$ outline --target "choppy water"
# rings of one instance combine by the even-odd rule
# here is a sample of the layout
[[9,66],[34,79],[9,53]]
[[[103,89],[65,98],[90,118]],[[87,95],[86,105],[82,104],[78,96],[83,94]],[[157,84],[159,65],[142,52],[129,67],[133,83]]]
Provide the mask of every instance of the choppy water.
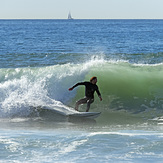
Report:
[[[0,162],[7,162],[111,162],[163,162],[162,142],[163,136],[163,74],[163,20],[69,20],[0,20],[0,101]],[[79,121],[70,121],[66,116],[56,114],[53,109],[65,114],[65,115],[75,111],[67,106],[74,107],[75,101],[84,96],[84,87],[79,87],[69,93],[68,88],[79,81],[89,80],[93,76],[98,76],[98,83],[103,99],[101,103],[95,94],[95,101],[91,106],[91,111],[102,111],[101,116],[94,121],[87,120],[83,119]],[[85,111],[85,106],[80,106],[80,111]],[[48,107],[51,110],[43,110]]]

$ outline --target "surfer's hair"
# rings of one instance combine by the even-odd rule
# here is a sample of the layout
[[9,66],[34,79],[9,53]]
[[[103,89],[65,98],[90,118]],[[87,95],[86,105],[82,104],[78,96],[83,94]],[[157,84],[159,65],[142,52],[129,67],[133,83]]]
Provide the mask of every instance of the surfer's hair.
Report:
[[95,76],[94,76],[90,79],[90,83],[91,82],[96,79],[98,78]]

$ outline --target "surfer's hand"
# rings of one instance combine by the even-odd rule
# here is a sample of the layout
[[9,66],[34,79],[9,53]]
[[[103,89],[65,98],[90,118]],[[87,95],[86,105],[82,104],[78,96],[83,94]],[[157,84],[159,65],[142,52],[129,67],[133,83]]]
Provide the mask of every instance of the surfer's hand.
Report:
[[73,86],[72,88],[69,88],[69,91],[72,91],[73,90]]
[[99,99],[100,97],[100,101],[102,101],[102,97],[100,95]]

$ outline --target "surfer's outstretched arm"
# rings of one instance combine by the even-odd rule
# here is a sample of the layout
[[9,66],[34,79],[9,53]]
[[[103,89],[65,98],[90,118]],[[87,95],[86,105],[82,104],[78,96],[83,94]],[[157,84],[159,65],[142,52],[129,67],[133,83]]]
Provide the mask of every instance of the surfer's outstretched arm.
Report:
[[70,90],[68,91],[71,91],[76,87],[79,85],[85,85],[84,82],[81,82],[76,84],[72,87],[68,89]]

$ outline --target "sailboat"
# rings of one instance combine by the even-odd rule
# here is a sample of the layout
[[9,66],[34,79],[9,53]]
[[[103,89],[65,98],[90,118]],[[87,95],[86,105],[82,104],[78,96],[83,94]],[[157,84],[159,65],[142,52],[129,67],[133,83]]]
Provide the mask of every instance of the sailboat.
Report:
[[73,19],[70,12],[69,11],[68,18],[70,20],[72,20]]

